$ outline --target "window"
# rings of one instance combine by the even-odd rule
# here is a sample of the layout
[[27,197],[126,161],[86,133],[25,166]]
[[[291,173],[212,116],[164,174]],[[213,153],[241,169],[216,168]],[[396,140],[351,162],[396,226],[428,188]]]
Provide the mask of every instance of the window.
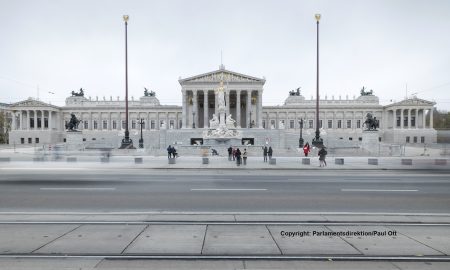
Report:
[[413,142],[416,143],[417,143],[417,136],[414,136],[413,138]]
[[35,138],[35,143],[39,143],[39,138]]
[[179,120],[179,128],[182,128],[182,120]]
[[151,129],[155,129],[155,121],[153,120],[151,120]]
[[360,129],[361,127],[361,120],[357,120],[356,124],[356,128]]
[[332,120],[328,120],[328,128],[331,129],[333,128],[333,121]]
[[338,120],[337,123],[337,128],[342,128],[342,120]]
[[396,123],[397,121],[396,126],[399,127],[400,127],[401,123],[400,117],[397,117]]
[[88,129],[89,127],[89,121],[84,121],[84,129]]
[[132,129],[136,129],[136,120],[132,120],[131,130]]
[[323,121],[321,120],[319,120],[319,128],[323,128]]
[[309,120],[308,123],[308,128],[313,129],[314,128],[314,124],[313,120]]
[[415,119],[416,121],[415,116],[412,116],[411,119],[411,126],[415,127],[416,125],[416,124],[415,121],[416,123]]
[[86,138],[83,138],[83,141],[86,141]]
[[142,121],[142,129],[145,129],[146,123],[146,121]]
[[21,138],[21,144],[24,144],[25,143],[25,139],[23,138]]
[[406,136],[406,143],[410,143],[410,137],[408,136]]
[[170,129],[174,129],[174,120],[170,120],[169,123],[169,127]]
[[65,139],[64,137],[63,142],[66,142],[66,138]]
[[49,127],[48,124],[48,118],[44,118],[44,128],[48,128]]
[[108,125],[107,120],[103,120],[102,129],[107,129],[108,127]]
[[32,138],[28,138],[28,143],[31,144],[32,142]]
[[264,130],[266,127],[266,121],[264,120],[262,120],[262,126]]
[[43,118],[37,118],[37,127],[40,128],[42,127],[42,123],[41,119]]
[[98,124],[96,120],[94,120],[93,123],[93,129],[96,129],[94,130],[98,129]]
[[116,120],[113,120],[112,123],[112,129],[117,129],[117,124]]
[[349,137],[349,140],[352,141],[354,139],[351,137]]
[[423,136],[421,136],[421,143],[425,143],[425,137]]
[[351,129],[352,127],[352,121],[351,120],[347,120],[347,129]]
[[126,124],[125,120],[122,120],[122,129],[126,129]]
[[275,128],[275,120],[271,120],[271,124],[270,128],[273,129]]
[[404,116],[404,127],[408,127],[408,117],[406,116]]
[[[30,118],[30,128],[34,128],[34,118]],[[67,121],[65,121],[65,124],[67,124]]]
[[361,141],[362,141],[362,137],[359,137],[358,140]]
[[294,129],[295,128],[295,124],[294,120],[290,120],[290,124],[289,127],[290,129]]

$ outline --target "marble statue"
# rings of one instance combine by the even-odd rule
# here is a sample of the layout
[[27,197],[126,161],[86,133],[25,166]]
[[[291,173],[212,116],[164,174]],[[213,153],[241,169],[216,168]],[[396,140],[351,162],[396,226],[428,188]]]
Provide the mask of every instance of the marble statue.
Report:
[[213,129],[217,129],[219,126],[219,120],[217,116],[215,115],[217,114],[213,114],[213,116],[211,120],[210,121],[210,128]]
[[231,114],[229,114],[226,119],[226,125],[228,129],[232,129],[235,128],[235,122],[237,122],[233,119]]

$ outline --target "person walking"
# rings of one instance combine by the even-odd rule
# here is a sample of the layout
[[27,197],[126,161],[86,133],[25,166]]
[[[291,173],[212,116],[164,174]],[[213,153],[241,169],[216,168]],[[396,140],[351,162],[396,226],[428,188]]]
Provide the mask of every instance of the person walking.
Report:
[[327,166],[326,162],[326,158],[327,152],[324,146],[318,153],[319,157],[320,165],[318,166],[323,167]]
[[303,149],[305,157],[307,157],[310,151],[310,146],[308,142],[304,145]]
[[243,154],[242,152],[243,161],[243,165],[246,165],[247,163],[247,154],[248,156],[247,151],[245,148]]
[[241,162],[241,152],[238,147],[235,152],[236,158],[236,162],[237,166],[240,166]]
[[170,144],[167,149],[168,155],[169,160],[172,156],[172,147]]
[[231,145],[228,149],[228,160],[231,161],[232,155],[232,149]]
[[272,159],[273,150],[271,146],[270,146],[268,150],[269,161],[271,159]]
[[267,146],[264,146],[263,151],[264,162],[267,162],[267,158],[268,152]]
[[233,148],[232,151],[232,160],[235,161],[236,159],[236,148]]

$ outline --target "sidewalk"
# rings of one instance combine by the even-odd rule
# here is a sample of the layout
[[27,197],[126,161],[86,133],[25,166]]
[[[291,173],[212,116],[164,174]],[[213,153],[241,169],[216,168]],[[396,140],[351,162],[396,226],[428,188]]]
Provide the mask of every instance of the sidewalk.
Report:
[[[249,157],[246,165],[237,166],[235,161],[228,161],[228,157],[209,157],[208,164],[203,164],[202,157],[181,157],[176,159],[176,164],[168,164],[167,157],[142,156],[138,157],[126,156],[114,156],[108,159],[103,159],[98,156],[73,156],[63,157],[57,161],[53,161],[51,156],[35,159],[31,156],[17,155],[13,155],[7,158],[0,159],[0,168],[5,167],[94,167],[117,168],[135,168],[158,169],[233,169],[246,170],[244,169],[275,170],[279,169],[284,170],[334,170],[338,169],[351,170],[406,170],[410,169],[429,170],[450,170],[450,159],[442,158],[418,157],[409,158],[405,157],[347,157],[343,158],[337,157],[327,157],[327,167],[319,167],[319,163],[318,158],[313,157],[308,160],[310,164],[303,164],[303,157],[278,157],[274,158],[275,165],[263,161],[262,157]],[[369,159],[378,164],[376,165],[369,164]],[[136,161],[135,158],[141,158],[141,160]]]

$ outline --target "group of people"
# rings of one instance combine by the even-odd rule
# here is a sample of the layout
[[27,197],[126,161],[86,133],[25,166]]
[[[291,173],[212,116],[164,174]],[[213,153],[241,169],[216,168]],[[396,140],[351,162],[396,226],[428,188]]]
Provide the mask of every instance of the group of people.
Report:
[[178,153],[176,151],[175,147],[174,147],[170,145],[169,145],[167,149],[168,154],[168,158],[175,158],[179,157]]
[[[322,147],[319,151],[318,153],[320,165],[320,167],[324,167],[327,166],[326,160],[327,150],[326,152],[326,147]],[[308,155],[311,151],[311,148],[308,142],[303,146],[303,150],[305,157],[308,157]]]
[[[248,154],[246,149],[245,147],[242,153],[239,148],[234,148],[230,146],[227,150],[228,150],[228,160],[231,161],[236,161],[236,165],[239,166],[242,164],[245,165],[247,164],[247,160]],[[243,160],[243,164],[242,162]]]
[[271,146],[270,145],[268,149],[267,146],[264,146],[263,148],[263,152],[264,162],[267,162],[267,158],[268,156],[270,160],[271,159],[273,154],[273,150]]

